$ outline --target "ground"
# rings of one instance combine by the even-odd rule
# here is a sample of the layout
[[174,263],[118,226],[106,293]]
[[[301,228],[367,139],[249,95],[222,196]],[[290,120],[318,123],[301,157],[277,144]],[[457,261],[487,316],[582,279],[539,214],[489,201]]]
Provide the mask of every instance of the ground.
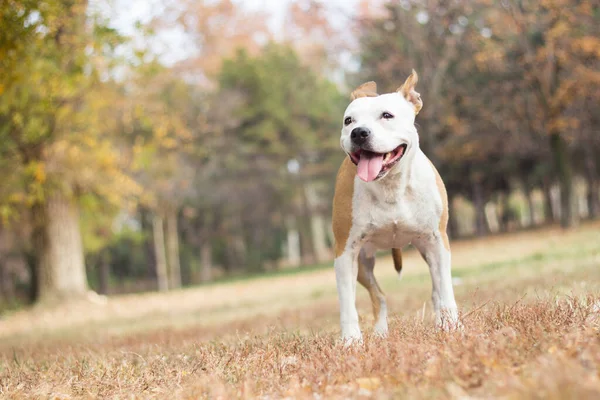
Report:
[[403,277],[399,281],[389,257],[378,258],[376,272],[390,303],[390,337],[383,339],[372,336],[373,319],[366,291],[360,287],[358,302],[365,343],[346,349],[338,340],[338,304],[332,267],[303,273],[218,284],[163,294],[155,293],[104,298],[51,310],[36,309],[20,311],[0,318],[0,398],[311,398],[600,398],[600,224],[594,223],[567,232],[550,228],[491,238],[453,242],[453,276],[464,328],[457,332],[441,332],[433,328],[430,301],[430,282],[427,268],[416,252],[405,252]]

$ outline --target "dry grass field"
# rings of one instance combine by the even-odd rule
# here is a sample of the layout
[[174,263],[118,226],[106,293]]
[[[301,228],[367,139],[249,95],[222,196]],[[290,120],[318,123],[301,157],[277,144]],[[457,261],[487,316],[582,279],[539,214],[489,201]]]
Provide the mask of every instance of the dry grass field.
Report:
[[406,251],[404,277],[398,281],[389,257],[379,258],[376,271],[390,303],[390,337],[381,339],[371,336],[373,320],[365,289],[359,288],[358,302],[365,343],[346,349],[338,341],[338,309],[333,268],[308,272],[210,285],[166,294],[155,293],[113,297],[51,310],[37,309],[21,311],[0,317],[0,398],[120,398],[257,398],[268,399],[291,398],[488,398],[585,399],[600,398],[600,224],[594,223],[566,232],[553,228],[485,239],[456,242],[453,246],[453,266],[457,299],[462,312],[463,331],[439,332],[432,325],[429,272],[415,251]]

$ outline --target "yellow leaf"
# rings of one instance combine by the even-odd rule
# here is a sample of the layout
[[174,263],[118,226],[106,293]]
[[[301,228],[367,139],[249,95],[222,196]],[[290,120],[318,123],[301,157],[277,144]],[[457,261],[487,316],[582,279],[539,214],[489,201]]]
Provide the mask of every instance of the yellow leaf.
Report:
[[173,149],[177,147],[177,142],[175,139],[166,137],[168,138],[164,138],[162,144],[165,149]]
[[358,378],[356,381],[359,386],[359,388],[372,391],[377,389],[381,386],[381,382],[380,378],[376,377],[364,377],[362,378]]
[[44,164],[40,163],[37,163],[35,167],[34,173],[34,177],[36,181],[40,183],[44,183],[46,180],[46,174]]

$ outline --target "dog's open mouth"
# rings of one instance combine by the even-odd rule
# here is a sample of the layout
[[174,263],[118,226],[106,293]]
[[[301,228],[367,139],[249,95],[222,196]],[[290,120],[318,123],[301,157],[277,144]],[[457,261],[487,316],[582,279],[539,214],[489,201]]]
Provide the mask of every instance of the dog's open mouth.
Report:
[[386,153],[376,153],[371,151],[360,149],[353,153],[349,154],[353,163],[357,165],[357,174],[364,182],[369,182],[381,177],[402,158],[407,148],[407,144],[402,144],[390,152]]

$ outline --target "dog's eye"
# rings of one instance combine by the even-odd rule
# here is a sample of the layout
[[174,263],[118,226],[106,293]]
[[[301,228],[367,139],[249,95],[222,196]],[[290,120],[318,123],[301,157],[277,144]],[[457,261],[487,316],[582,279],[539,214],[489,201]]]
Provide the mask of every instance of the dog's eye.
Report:
[[388,112],[383,112],[381,117],[384,119],[391,119],[395,117],[390,113]]
[[350,117],[346,117],[344,121],[344,124],[347,126],[351,124],[352,122],[352,118]]

